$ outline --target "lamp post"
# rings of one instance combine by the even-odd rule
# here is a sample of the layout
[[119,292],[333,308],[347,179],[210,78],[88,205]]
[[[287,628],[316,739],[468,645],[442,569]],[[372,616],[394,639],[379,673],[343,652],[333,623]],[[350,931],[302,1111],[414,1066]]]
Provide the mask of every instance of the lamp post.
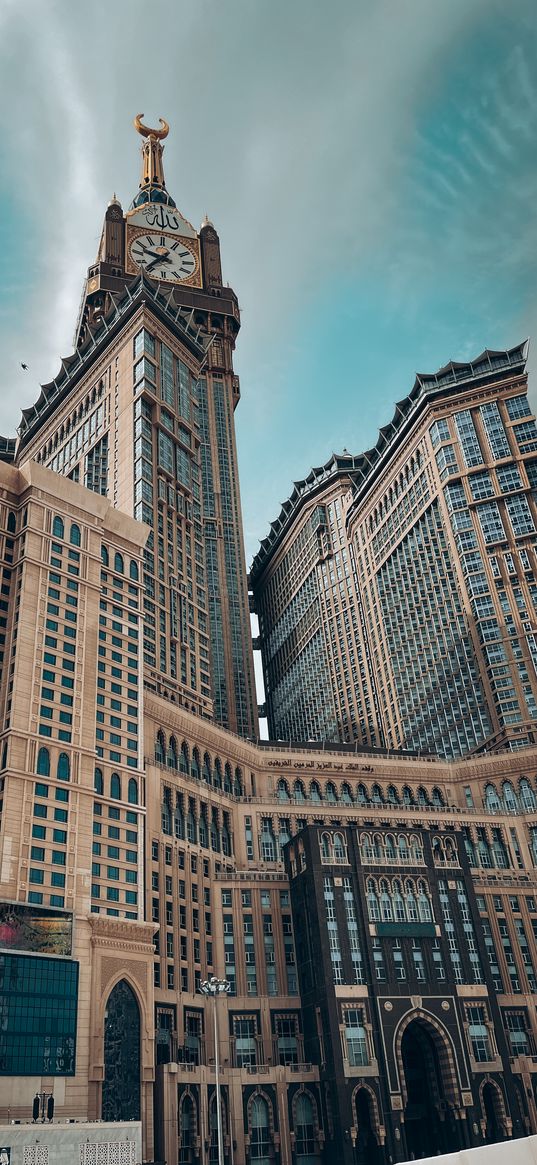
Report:
[[[215,1078],[217,1122],[218,1165],[224,1165],[223,1138],[220,1087],[219,1058],[218,1029],[217,1010],[217,996],[230,994],[231,985],[229,981],[212,976],[209,980],[200,982],[199,991],[207,997],[212,997],[214,1006],[214,1031],[215,1053]],[[210,1135],[210,1119],[209,1121],[209,1137]]]

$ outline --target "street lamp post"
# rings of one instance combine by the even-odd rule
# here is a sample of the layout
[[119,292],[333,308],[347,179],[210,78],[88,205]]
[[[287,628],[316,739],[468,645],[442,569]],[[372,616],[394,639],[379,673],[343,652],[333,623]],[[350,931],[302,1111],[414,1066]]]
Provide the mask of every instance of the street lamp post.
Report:
[[[224,1165],[222,1120],[220,1086],[219,1057],[217,1008],[217,996],[230,994],[231,985],[229,981],[212,976],[209,980],[201,981],[199,991],[207,997],[212,997],[214,1006],[214,1031],[215,1053],[215,1077],[217,1124],[218,1165]],[[209,1138],[210,1136],[210,1118],[209,1120]]]

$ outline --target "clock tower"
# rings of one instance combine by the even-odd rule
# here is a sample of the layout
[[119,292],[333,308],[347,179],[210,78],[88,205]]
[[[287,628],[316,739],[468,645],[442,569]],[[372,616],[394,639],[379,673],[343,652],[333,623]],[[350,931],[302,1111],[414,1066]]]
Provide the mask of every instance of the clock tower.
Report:
[[[88,270],[75,337],[75,354],[62,362],[62,371],[33,408],[24,412],[19,451],[109,497],[114,505],[151,527],[145,554],[145,598],[144,659],[146,683],[165,696],[243,736],[257,736],[257,714],[233,412],[240,398],[239,381],[233,370],[233,353],[241,319],[234,290],[223,286],[218,234],[207,218],[198,232],[179,210],[165,183],[162,146],[170,128],[162,119],[158,129],[147,127],[139,114],[133,124],[143,140],[140,188],[126,213],[115,195],[106,210],[97,258]],[[98,418],[78,428],[78,416],[84,414],[87,386],[102,402]]]

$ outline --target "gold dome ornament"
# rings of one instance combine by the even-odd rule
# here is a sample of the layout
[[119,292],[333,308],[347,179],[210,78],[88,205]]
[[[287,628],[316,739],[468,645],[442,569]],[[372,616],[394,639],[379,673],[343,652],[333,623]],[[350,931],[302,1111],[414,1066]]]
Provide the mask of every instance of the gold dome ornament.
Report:
[[160,141],[166,138],[169,133],[169,124],[163,119],[159,117],[159,122],[163,129],[150,128],[142,124],[143,113],[140,113],[135,116],[134,125],[138,133],[145,138],[153,138]]

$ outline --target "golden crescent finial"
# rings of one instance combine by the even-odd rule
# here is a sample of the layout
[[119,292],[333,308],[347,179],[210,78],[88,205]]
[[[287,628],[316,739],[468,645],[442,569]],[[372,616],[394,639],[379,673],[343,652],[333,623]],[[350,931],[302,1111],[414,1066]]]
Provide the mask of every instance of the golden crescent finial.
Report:
[[143,113],[135,115],[134,125],[138,133],[145,137],[151,137],[161,141],[168,136],[169,130],[169,125],[164,119],[159,118],[160,125],[162,126],[162,129],[156,129],[147,127],[142,123]]

